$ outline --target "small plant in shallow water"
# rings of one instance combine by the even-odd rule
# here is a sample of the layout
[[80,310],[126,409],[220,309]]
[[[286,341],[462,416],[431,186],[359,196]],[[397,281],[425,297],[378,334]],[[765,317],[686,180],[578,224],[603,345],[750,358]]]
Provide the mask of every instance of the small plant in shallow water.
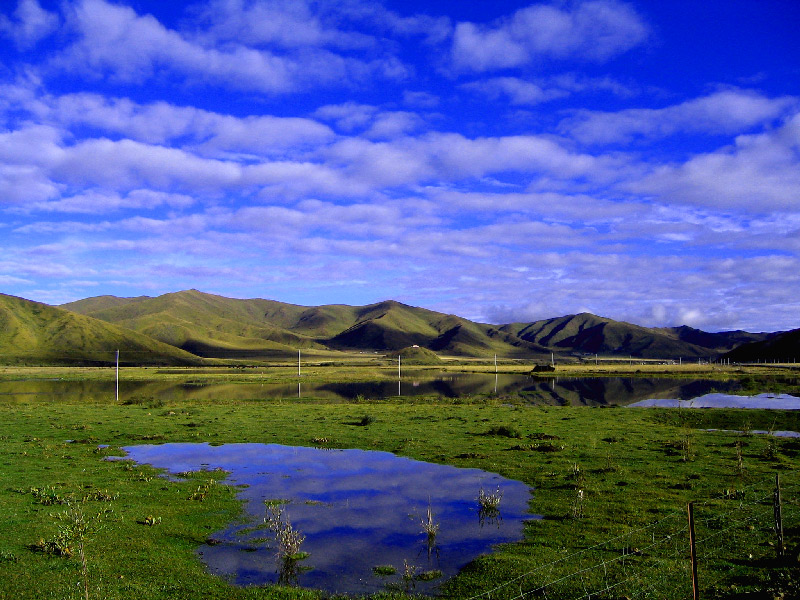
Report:
[[479,522],[481,526],[488,524],[497,524],[499,527],[500,519],[500,513],[499,508],[502,498],[502,492],[498,486],[495,492],[487,492],[482,488],[479,490],[478,501],[479,506],[478,511]]
[[415,585],[415,579],[417,572],[417,568],[414,564],[409,564],[407,560],[404,559],[404,564],[403,579],[405,591],[407,594]]
[[429,505],[426,512],[426,516],[420,519],[422,530],[427,536],[428,544],[432,546],[441,525],[435,521],[431,506]]
[[428,570],[418,574],[416,578],[420,581],[431,581],[438,578],[442,576],[443,574],[441,570]]
[[486,492],[482,487],[479,491],[478,500],[479,506],[481,510],[498,510],[502,497],[502,492],[498,486],[495,492]]
[[276,537],[278,557],[281,559],[300,560],[307,557],[308,553],[301,553],[300,549],[305,537],[296,530],[292,526],[285,514],[282,506],[277,504],[268,504],[266,508],[266,515],[264,521],[270,530],[274,532]]
[[396,567],[389,565],[381,565],[373,567],[373,571],[376,575],[383,576],[387,576],[394,575],[397,571]]

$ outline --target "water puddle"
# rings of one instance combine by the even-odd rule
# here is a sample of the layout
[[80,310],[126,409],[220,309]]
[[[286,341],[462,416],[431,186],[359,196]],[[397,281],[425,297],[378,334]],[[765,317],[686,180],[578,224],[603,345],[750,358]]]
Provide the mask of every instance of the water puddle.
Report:
[[800,410],[800,397],[784,394],[771,394],[767,393],[750,396],[742,396],[717,393],[712,393],[688,400],[672,399],[650,399],[628,405],[632,407],[690,408],[726,408],[780,410]]
[[708,429],[703,430],[709,432],[736,433],[742,435],[750,434],[757,435],[768,435],[773,437],[790,438],[800,438],[800,432],[784,430],[750,430],[746,432],[741,430]]
[[[522,483],[484,471],[421,462],[378,451],[338,450],[258,444],[228,444],[214,447],[206,444],[176,443],[125,447],[128,457],[139,463],[147,463],[172,473],[219,468],[230,472],[227,483],[248,486],[239,492],[247,517],[210,536],[213,543],[197,550],[211,572],[227,578],[236,585],[291,584],[337,593],[366,594],[389,588],[425,594],[435,593],[439,585],[480,554],[489,552],[494,544],[521,540],[525,520],[537,518],[527,512],[532,489]],[[310,556],[297,562],[278,559],[275,534],[263,525],[266,501],[278,503],[287,522],[305,538],[299,549]],[[493,494],[499,489],[503,496],[496,511],[481,510],[477,499],[481,490]],[[432,539],[425,533],[423,523],[431,521],[439,526]]]

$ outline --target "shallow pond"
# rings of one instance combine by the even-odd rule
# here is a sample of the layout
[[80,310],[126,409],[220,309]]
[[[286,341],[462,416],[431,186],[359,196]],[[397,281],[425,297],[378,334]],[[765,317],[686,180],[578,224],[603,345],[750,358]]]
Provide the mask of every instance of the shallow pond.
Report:
[[700,408],[727,408],[750,409],[786,410],[800,410],[800,397],[784,394],[771,394],[767,393],[750,396],[742,396],[717,393],[711,393],[687,400],[675,399],[649,399],[628,405],[632,407]]
[[[206,444],[174,443],[125,447],[128,457],[140,463],[147,463],[172,473],[220,468],[230,472],[227,483],[249,486],[239,491],[247,517],[210,536],[213,543],[197,550],[211,572],[229,578],[238,585],[285,583],[320,589],[333,593],[365,594],[393,587],[420,593],[434,593],[439,585],[480,554],[489,552],[493,544],[521,540],[525,520],[536,518],[527,511],[532,489],[522,483],[483,471],[421,462],[378,451],[338,450],[258,444],[228,444],[214,447]],[[301,561],[279,561],[274,534],[263,524],[266,500],[289,501],[280,505],[292,527],[306,537],[300,549],[311,554]],[[481,489],[493,494],[499,488],[502,494],[498,512],[481,510],[477,499]],[[405,564],[418,575],[441,570],[441,576],[431,581],[403,578]],[[439,530],[430,544],[422,522],[428,520],[428,508]],[[391,575],[377,575],[373,568],[390,565],[397,571]]]
[[[533,378],[525,375],[472,373],[441,373],[423,371],[404,374],[401,380],[333,383],[316,383],[300,380],[296,383],[281,384],[269,383],[200,383],[159,380],[156,373],[152,381],[120,381],[120,402],[127,403],[178,402],[188,400],[241,399],[272,399],[305,397],[349,401],[357,398],[376,399],[395,397],[399,393],[407,397],[424,396],[461,397],[484,394],[515,395],[532,404],[579,406],[624,405],[651,398],[689,399],[713,392],[733,392],[741,388],[737,382],[656,378],[625,378],[621,377],[589,378]],[[0,399],[37,398],[46,401],[115,399],[115,385],[113,381],[20,380],[16,381],[0,381]]]

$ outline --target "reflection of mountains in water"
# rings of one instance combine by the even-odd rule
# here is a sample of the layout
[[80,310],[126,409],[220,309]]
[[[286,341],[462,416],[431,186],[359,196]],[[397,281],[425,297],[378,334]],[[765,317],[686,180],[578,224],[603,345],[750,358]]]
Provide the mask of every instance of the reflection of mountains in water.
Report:
[[[741,388],[737,382],[652,378],[534,378],[516,375],[448,374],[436,378],[420,379],[409,378],[401,381],[400,391],[403,396],[437,395],[450,398],[495,394],[502,396],[519,396],[534,404],[576,406],[623,405],[650,398],[668,398],[689,399],[713,392],[731,392]],[[399,395],[397,382],[349,382],[325,384],[319,388],[343,398],[354,398],[360,395],[366,398],[382,398]]]
[[[686,400],[714,392],[735,392],[741,386],[736,382],[650,378],[533,378],[526,375],[503,374],[453,373],[432,373],[404,374],[398,386],[398,381],[314,383],[301,380],[291,383],[201,383],[165,381],[120,381],[120,402],[134,404],[170,403],[190,400],[255,399],[274,399],[298,397],[348,401],[361,397],[367,400],[397,397],[437,396],[447,398],[464,398],[496,394],[500,397],[519,397],[532,404],[578,406],[624,405],[652,398],[665,398]],[[28,380],[0,382],[0,396],[7,399],[37,397],[56,401],[83,400],[115,400],[114,381],[84,381]]]
[[624,405],[650,398],[668,398],[689,399],[716,391],[732,392],[740,388],[739,382],[724,382],[708,380],[695,380],[652,378],[633,378],[612,377],[608,378],[569,378],[537,379],[517,393],[536,404],[581,406]]

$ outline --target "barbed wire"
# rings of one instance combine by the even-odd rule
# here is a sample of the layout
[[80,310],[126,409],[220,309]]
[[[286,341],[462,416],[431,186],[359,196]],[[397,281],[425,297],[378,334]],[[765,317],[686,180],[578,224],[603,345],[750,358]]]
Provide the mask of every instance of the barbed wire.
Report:
[[[585,600],[625,596],[629,598],[648,599],[684,598],[690,594],[689,526],[686,511],[676,511],[646,526],[633,529],[602,542],[537,567],[465,600],[493,600],[493,596],[514,600],[524,600],[531,597],[559,600]],[[763,558],[775,549],[770,536],[776,536],[774,506],[774,482],[761,480],[735,490],[727,490],[721,494],[695,503],[695,521],[697,558],[704,560],[703,581],[705,587],[717,586],[730,577],[730,569],[719,566],[746,559]],[[783,521],[796,526],[800,518],[800,484],[780,482],[783,499]],[[582,562],[579,567],[564,573],[563,566]],[[614,557],[601,557],[605,552],[616,552]],[[626,540],[621,551],[612,549]],[[648,543],[641,543],[643,536],[650,536]]]

